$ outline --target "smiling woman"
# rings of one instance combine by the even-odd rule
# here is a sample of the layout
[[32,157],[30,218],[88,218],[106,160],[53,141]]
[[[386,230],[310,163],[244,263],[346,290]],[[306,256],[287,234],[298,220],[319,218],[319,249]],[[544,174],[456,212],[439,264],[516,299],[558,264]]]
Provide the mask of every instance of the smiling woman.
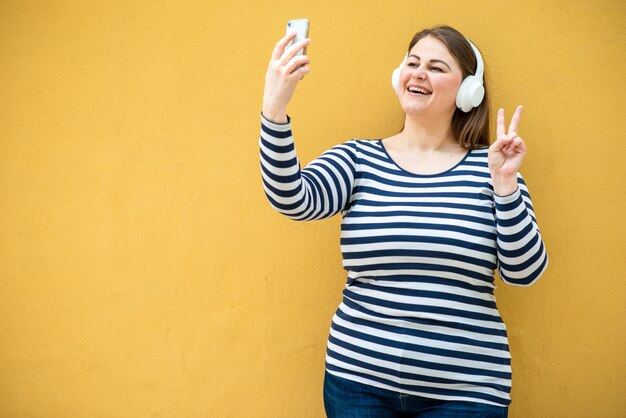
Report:
[[[511,364],[506,328],[496,305],[494,276],[497,269],[506,283],[525,287],[535,282],[547,267],[547,257],[527,188],[518,170],[527,150],[517,131],[522,107],[517,108],[507,132],[502,109],[498,114],[498,139],[489,147],[489,96],[482,75],[481,60],[467,39],[452,27],[444,26],[420,31],[411,39],[406,60],[393,75],[394,87],[406,118],[403,131],[383,140],[352,140],[333,147],[302,170],[296,154],[287,105],[299,80],[308,73],[309,57],[295,55],[310,42],[305,40],[286,48],[290,35],[277,43],[267,71],[259,142],[264,190],[274,209],[294,220],[324,219],[341,212],[341,248],[347,279],[342,301],[333,318],[327,348],[324,399],[328,417],[417,416],[428,411],[428,417],[506,417],[511,391]],[[484,90],[484,96],[472,103],[477,85]]]

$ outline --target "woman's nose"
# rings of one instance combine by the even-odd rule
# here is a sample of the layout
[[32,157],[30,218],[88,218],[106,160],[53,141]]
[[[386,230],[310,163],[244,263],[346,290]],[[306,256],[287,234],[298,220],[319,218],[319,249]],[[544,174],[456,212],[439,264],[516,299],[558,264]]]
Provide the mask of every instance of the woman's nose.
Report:
[[415,68],[413,72],[411,77],[414,78],[420,79],[424,79],[426,74],[425,69],[420,66],[416,68]]

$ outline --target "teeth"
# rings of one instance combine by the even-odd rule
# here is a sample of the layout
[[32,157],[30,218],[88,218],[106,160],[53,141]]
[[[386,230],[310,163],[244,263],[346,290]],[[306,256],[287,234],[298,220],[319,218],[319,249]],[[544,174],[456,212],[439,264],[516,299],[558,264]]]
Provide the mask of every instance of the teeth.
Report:
[[409,87],[408,90],[414,93],[418,93],[426,95],[430,94],[429,92],[424,89],[419,88],[415,87]]

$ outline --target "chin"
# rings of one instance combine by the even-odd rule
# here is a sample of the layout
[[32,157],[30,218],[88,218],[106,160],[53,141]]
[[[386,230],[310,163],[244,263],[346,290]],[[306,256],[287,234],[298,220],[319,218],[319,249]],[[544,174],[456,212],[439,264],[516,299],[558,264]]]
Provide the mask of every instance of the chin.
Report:
[[423,114],[432,113],[433,109],[427,106],[405,105],[406,106],[401,106],[403,110],[406,115],[415,115],[417,116]]
[[404,111],[404,112],[408,114],[409,113],[419,112],[423,111],[428,108],[427,104],[425,103],[406,102],[400,101],[400,106]]
[[407,116],[416,116],[427,115],[430,117],[437,115],[443,117],[451,119],[456,109],[456,106],[450,107],[444,109],[431,106],[427,104],[422,105],[418,104],[411,103],[409,104],[401,105],[404,112]]

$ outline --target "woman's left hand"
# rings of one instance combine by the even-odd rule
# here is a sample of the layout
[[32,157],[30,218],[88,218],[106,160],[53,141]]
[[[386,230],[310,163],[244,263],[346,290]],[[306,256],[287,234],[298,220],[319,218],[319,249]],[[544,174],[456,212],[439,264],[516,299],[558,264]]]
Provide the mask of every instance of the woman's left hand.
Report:
[[488,164],[494,188],[495,194],[502,196],[509,195],[517,190],[517,175],[522,162],[526,154],[526,147],[524,141],[519,137],[517,132],[522,110],[521,104],[517,108],[513,116],[507,132],[505,129],[504,109],[499,109],[497,116],[497,140],[490,146],[488,154]]

